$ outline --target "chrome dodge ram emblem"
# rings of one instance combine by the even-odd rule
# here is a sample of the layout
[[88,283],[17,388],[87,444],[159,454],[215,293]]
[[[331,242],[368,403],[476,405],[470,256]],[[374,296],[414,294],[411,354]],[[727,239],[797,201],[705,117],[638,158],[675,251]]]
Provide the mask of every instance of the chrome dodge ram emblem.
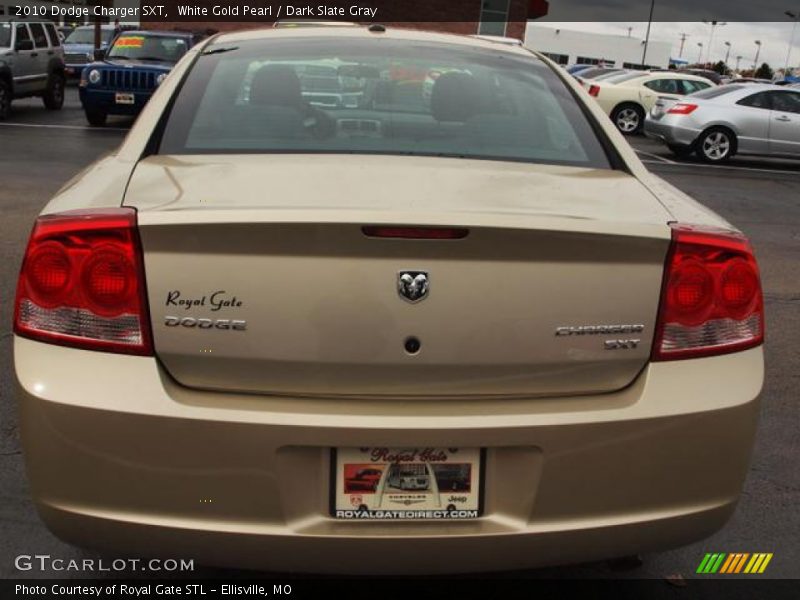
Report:
[[423,299],[427,296],[429,288],[429,280],[427,272],[419,271],[401,271],[398,275],[398,292],[401,297],[406,300],[413,303],[417,302]]

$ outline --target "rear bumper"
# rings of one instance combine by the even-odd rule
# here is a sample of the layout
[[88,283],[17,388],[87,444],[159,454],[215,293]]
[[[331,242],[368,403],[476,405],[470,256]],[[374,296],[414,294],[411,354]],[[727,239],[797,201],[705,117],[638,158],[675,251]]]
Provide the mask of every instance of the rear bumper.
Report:
[[[68,349],[15,338],[15,358],[24,449],[32,493],[48,528],[64,539],[78,545],[139,555],[194,558],[200,563],[271,570],[350,573],[475,571],[513,569],[585,561],[673,547],[701,539],[718,530],[732,513],[745,477],[756,425],[763,372],[762,348],[721,357],[649,365],[633,384],[620,392],[579,398],[408,402],[261,397],[189,390],[174,383],[154,359]],[[329,517],[329,447],[374,446],[486,447],[485,512],[479,520],[458,522],[341,522]],[[430,560],[431,555],[449,557],[448,561]]]
[[659,140],[669,145],[687,148],[691,147],[697,139],[700,132],[694,129],[674,126],[663,122],[654,120],[648,116],[644,125],[644,132],[646,136]]

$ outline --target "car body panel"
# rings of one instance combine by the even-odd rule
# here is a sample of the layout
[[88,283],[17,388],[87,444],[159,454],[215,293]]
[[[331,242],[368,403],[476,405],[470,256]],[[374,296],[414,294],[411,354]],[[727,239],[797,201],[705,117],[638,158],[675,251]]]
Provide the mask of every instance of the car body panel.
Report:
[[[157,351],[174,378],[192,387],[322,395],[465,395],[552,394],[607,391],[628,385],[647,361],[669,237],[669,214],[635,178],[621,172],[444,158],[432,162],[424,157],[319,156],[302,158],[274,156],[153,156],[138,164],[126,191],[125,204],[138,210]],[[469,237],[438,248],[422,241],[415,244],[366,239],[361,226],[389,223],[470,227]],[[598,336],[580,336],[553,342],[557,326],[641,323],[640,347],[624,352],[607,352]],[[415,311],[398,297],[394,277],[402,270],[416,268],[430,273],[431,297]],[[175,315],[200,318],[223,317],[247,320],[248,331],[234,335],[164,326],[163,319]],[[186,312],[167,297],[178,290],[183,298],[198,298],[223,289],[244,303],[234,310],[215,310],[210,295],[202,306]],[[504,286],[509,293],[505,313],[491,318],[494,294],[475,293],[476,286],[488,290]],[[458,335],[438,329],[445,309],[456,321],[472,323]],[[422,338],[424,351],[410,361],[401,344],[411,334]],[[605,302],[586,306],[587,293],[604,287]],[[203,340],[213,343],[213,352],[199,361],[195,345]],[[376,197],[371,191],[387,179],[396,182],[391,191]],[[225,264],[229,255],[237,255],[240,267],[232,272]],[[264,315],[292,313],[292,319],[272,321]],[[271,193],[265,196],[258,185],[268,175]],[[350,350],[345,360],[338,343],[347,338]],[[559,289],[560,303],[553,303],[548,289]],[[382,315],[365,328],[368,314]],[[346,185],[356,177],[362,182],[358,189]],[[258,339],[271,339],[270,345],[254,346]],[[553,187],[560,190],[557,198],[547,197]]]
[[[455,399],[425,401],[410,411],[405,401],[274,397],[191,390],[175,383],[154,358],[132,357],[59,347],[16,337],[14,341],[24,454],[37,507],[49,528],[63,538],[88,547],[151,555],[155,548],[169,556],[190,556],[203,563],[272,570],[356,573],[478,571],[525,568],[607,558],[682,545],[714,533],[730,517],[745,476],[754,437],[763,366],[761,348],[720,357],[649,365],[629,388],[600,396],[497,400],[491,404]],[[471,446],[477,435],[488,450],[485,516],[473,522],[344,523],[328,516],[330,446]],[[450,561],[431,561],[419,546],[448,553]]]

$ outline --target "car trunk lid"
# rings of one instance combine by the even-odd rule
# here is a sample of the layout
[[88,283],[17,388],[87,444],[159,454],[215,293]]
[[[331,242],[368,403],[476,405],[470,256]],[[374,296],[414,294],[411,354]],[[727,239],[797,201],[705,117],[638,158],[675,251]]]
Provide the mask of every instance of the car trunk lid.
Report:
[[[434,396],[526,396],[608,392],[628,385],[648,361],[669,237],[669,214],[634,177],[619,171],[456,159],[451,158],[318,156],[152,156],[139,163],[129,184],[124,204],[137,207],[156,352],[163,365],[179,383],[198,388],[288,395],[429,397]],[[365,227],[383,225],[466,229],[466,238],[445,240],[384,238],[365,235]],[[430,288],[424,298],[414,303],[400,294],[398,278],[426,272]],[[418,352],[409,352],[408,338],[419,340]]]

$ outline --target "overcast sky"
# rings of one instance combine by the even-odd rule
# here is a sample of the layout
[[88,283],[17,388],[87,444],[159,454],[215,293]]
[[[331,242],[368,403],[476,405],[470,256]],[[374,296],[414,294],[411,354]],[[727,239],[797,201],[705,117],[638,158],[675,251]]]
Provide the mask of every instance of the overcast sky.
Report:
[[[731,67],[736,67],[736,56],[742,55],[741,65],[742,69],[751,67],[757,51],[755,40],[763,42],[758,63],[767,62],[774,68],[783,68],[786,60],[793,24],[788,18],[785,22],[729,22],[715,28],[710,58],[713,62],[724,60],[727,48],[723,42],[730,41],[731,47],[729,63]],[[706,61],[711,29],[710,25],[700,22],[653,22],[651,28],[651,39],[672,43],[672,57],[679,57],[681,34],[687,34],[682,57],[692,62],[697,61],[700,50],[698,43],[703,43],[702,61]],[[561,22],[533,21],[537,25],[570,30],[576,30],[623,35],[628,36],[628,27],[632,28],[631,35],[644,40],[647,27],[647,22],[611,22],[607,23],[591,22]],[[798,26],[795,36],[790,66],[800,67],[800,26]]]

